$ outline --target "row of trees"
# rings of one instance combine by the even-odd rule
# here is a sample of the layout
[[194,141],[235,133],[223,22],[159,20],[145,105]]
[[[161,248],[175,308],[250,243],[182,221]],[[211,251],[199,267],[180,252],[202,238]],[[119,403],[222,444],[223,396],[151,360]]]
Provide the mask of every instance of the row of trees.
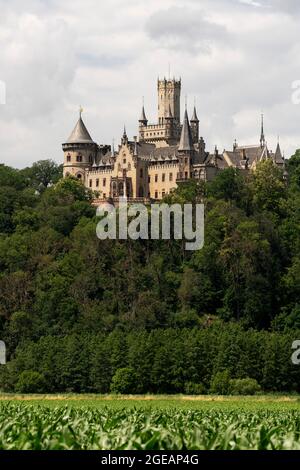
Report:
[[169,329],[126,333],[116,330],[108,335],[98,334],[75,334],[62,337],[46,336],[35,342],[28,342],[17,348],[15,358],[4,368],[0,368],[2,388],[7,391],[32,392],[89,392],[106,393],[110,391],[126,393],[209,393],[227,393],[230,385],[252,385],[248,392],[260,390],[257,384],[265,391],[290,392],[300,391],[300,368],[292,364],[292,343],[300,332],[279,333],[259,332],[253,330],[245,331],[237,324],[226,324],[218,321],[215,325],[199,329]]

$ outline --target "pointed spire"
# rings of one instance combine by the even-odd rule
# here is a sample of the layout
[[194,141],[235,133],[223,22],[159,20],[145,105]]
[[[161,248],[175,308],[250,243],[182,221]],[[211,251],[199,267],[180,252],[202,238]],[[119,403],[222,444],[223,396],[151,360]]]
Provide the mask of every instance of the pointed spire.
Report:
[[196,107],[194,104],[193,114],[191,120],[191,122],[197,122],[195,123],[199,122],[199,120],[197,116]]
[[182,129],[179,146],[178,150],[181,151],[191,151],[193,147],[193,144],[191,131],[188,117],[187,108],[185,111]]
[[139,120],[139,122],[144,124],[146,125],[148,121],[146,117],[144,106],[144,100],[143,98],[143,102],[141,116]]
[[261,119],[261,134],[260,141],[261,147],[264,147],[265,143],[266,145],[264,130],[264,115],[262,112]]
[[79,118],[71,134],[66,143],[94,143],[83,121],[81,116],[82,112],[82,108],[80,106],[79,117]]
[[284,158],[281,151],[280,143],[278,142],[274,157],[275,163],[282,163],[284,160]]
[[122,138],[121,143],[124,144],[128,142],[128,139],[126,130],[125,123],[124,126],[123,134]]

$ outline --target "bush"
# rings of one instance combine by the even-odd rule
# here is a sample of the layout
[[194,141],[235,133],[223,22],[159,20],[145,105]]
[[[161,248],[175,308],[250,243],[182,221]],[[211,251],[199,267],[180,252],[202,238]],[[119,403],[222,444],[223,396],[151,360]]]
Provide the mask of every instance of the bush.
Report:
[[135,387],[135,373],[133,369],[128,367],[129,368],[119,368],[116,372],[112,379],[110,388],[112,393],[118,393],[123,394],[134,393]]
[[23,393],[44,393],[46,390],[46,382],[45,377],[41,374],[37,372],[29,370],[26,370],[21,373],[16,386],[16,391]]
[[221,372],[217,372],[213,377],[211,383],[210,391],[212,394],[223,395],[228,395],[230,392],[230,374],[228,370],[225,370]]
[[187,395],[202,395],[206,393],[206,389],[204,385],[200,383],[188,382],[187,382],[184,387],[184,390]]
[[234,379],[230,380],[230,394],[235,395],[254,395],[262,390],[260,386],[256,380],[251,378],[246,378],[244,379]]

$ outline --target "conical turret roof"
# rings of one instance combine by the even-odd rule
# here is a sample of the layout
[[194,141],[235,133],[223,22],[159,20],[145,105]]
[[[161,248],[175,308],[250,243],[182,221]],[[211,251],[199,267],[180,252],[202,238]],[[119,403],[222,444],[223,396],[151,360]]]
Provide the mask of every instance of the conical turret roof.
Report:
[[66,143],[94,143],[82,119],[81,114],[77,123]]
[[185,110],[183,124],[180,141],[178,149],[180,151],[191,151],[193,147],[193,143],[192,138],[190,126],[188,117],[187,110]]
[[141,116],[139,120],[141,122],[147,122],[147,118],[146,118],[144,106],[143,105],[142,110]]
[[191,122],[199,122],[199,120],[197,116],[196,108],[194,105],[193,115],[191,119]]

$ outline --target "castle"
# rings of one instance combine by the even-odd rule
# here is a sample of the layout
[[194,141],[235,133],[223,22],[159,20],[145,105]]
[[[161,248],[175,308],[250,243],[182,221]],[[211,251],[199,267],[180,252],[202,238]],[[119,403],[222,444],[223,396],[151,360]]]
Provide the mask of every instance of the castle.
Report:
[[67,142],[62,145],[64,154],[64,177],[72,175],[82,181],[84,185],[96,193],[95,205],[105,200],[118,200],[121,196],[133,201],[160,200],[180,184],[192,179],[210,181],[223,169],[233,167],[245,171],[254,170],[258,162],[269,159],[284,170],[285,162],[278,142],[275,154],[269,150],[265,139],[263,118],[262,116],[260,144],[250,146],[239,146],[235,140],[232,150],[220,153],[216,147],[213,153],[207,152],[204,138],[199,136],[199,122],[195,105],[190,120],[186,109],[181,123],[180,105],[181,81],[175,79],[158,79],[157,85],[158,99],[158,122],[154,124],[149,123],[143,105],[139,123],[139,136],[129,140],[125,129],[120,143],[116,152],[114,146],[97,144],[91,137],[82,119],[81,112],[77,123]]

